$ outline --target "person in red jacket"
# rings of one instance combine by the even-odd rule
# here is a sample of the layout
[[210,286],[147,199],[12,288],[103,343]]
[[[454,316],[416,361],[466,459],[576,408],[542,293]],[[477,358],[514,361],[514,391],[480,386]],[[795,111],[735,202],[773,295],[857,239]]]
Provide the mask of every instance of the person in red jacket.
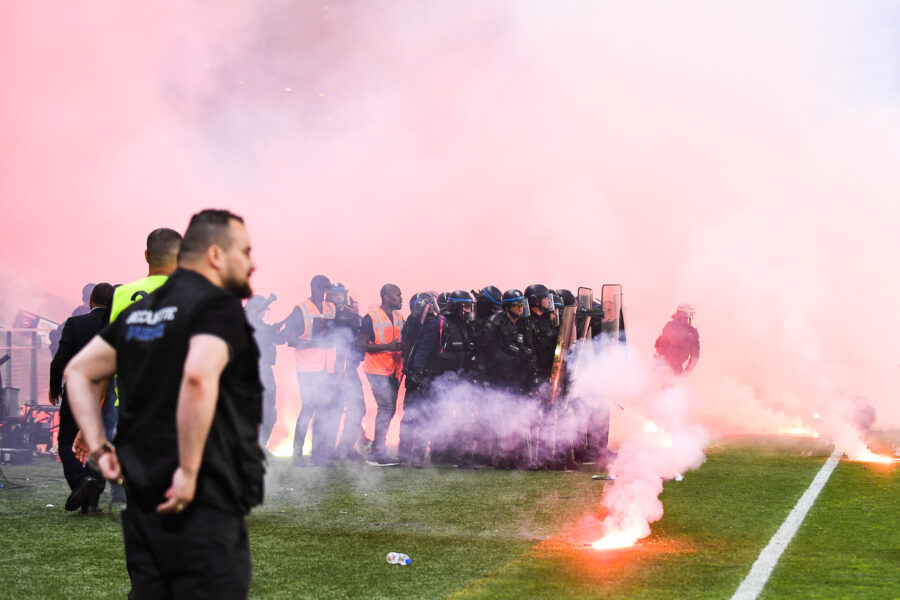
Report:
[[695,312],[693,307],[689,304],[681,304],[677,308],[671,319],[665,326],[655,343],[657,361],[669,367],[674,374],[678,376],[690,373],[695,367],[699,358],[700,348],[698,330],[691,324]]

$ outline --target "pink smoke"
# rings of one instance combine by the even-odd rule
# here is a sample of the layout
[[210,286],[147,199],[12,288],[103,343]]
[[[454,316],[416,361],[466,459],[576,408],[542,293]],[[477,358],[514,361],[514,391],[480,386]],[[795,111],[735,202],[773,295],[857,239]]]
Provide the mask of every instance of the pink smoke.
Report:
[[[886,60],[853,61],[860,48],[873,48],[866,19],[879,20],[878,7],[821,11],[815,3],[745,7],[704,2],[693,6],[489,3],[469,12],[435,2],[352,3],[335,6],[277,3],[231,6],[194,2],[147,5],[106,2],[77,7],[11,2],[0,7],[0,61],[5,83],[0,105],[2,223],[0,259],[5,315],[32,307],[38,296],[73,299],[86,281],[126,282],[144,275],[142,253],[145,234],[160,225],[183,229],[191,213],[209,206],[226,206],[246,217],[259,267],[254,279],[258,291],[280,295],[270,317],[277,321],[308,294],[308,279],[320,272],[346,284],[366,308],[386,281],[398,282],[407,297],[417,289],[466,289],[491,283],[504,289],[542,282],[554,287],[623,283],[631,344],[646,352],[676,303],[688,300],[697,307],[702,349],[690,410],[712,435],[777,429],[836,411],[830,399],[854,394],[868,399],[882,427],[900,424],[900,374],[894,332],[900,330],[900,281],[883,275],[883,265],[900,250],[895,231],[900,176],[892,165],[898,149],[896,94],[872,91],[855,78],[893,72]],[[288,413],[298,404],[288,352],[279,352],[279,401]],[[52,319],[66,317],[60,300],[40,300]]]

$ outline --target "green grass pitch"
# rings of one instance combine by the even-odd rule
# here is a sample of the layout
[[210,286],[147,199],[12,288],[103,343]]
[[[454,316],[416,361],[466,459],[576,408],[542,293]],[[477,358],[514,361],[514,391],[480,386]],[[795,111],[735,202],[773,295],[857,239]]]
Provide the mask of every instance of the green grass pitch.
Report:
[[[605,481],[593,480],[587,467],[577,473],[391,468],[345,465],[334,468],[294,468],[289,461],[274,460],[269,469],[266,502],[248,517],[254,567],[251,598],[511,598],[730,598],[763,548],[820,469],[831,449],[814,442],[782,439],[742,440],[717,444],[709,449],[706,462],[679,482],[666,482],[662,498],[666,515],[652,526],[652,535],[627,550],[599,551],[584,547],[577,524],[584,515],[597,514]],[[760,598],[900,598],[900,465],[878,465],[841,461],[773,573]],[[40,457],[31,465],[2,467],[12,485],[0,489],[0,599],[124,598],[129,588],[117,515],[108,509],[97,517],[63,511],[67,490],[60,465]],[[414,561],[408,568],[386,564],[387,551],[405,551]],[[887,433],[888,448],[899,436]]]

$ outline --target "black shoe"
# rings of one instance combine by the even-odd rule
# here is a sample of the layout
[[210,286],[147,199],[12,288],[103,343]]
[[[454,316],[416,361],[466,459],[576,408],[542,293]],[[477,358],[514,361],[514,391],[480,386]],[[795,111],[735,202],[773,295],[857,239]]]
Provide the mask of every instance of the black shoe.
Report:
[[474,461],[470,459],[461,459],[457,465],[457,468],[461,470],[475,470],[477,469],[476,465]]
[[385,455],[374,455],[369,457],[366,461],[367,464],[371,466],[385,467],[390,466],[396,466],[400,463],[396,460],[392,459]]
[[93,515],[102,513],[103,509],[96,505],[92,505],[84,504],[81,508],[82,514],[89,515]]
[[80,480],[67,499],[65,505],[65,511],[75,511],[83,505],[87,497],[93,493],[98,480],[91,476],[87,476]]

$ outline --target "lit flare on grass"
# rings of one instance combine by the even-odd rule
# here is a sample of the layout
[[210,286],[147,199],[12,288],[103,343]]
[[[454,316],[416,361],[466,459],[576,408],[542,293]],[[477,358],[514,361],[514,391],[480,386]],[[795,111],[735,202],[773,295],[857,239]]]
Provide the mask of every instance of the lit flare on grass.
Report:
[[899,459],[888,456],[876,454],[867,448],[848,455],[849,460],[857,462],[865,462],[885,464],[891,464],[900,461]]
[[656,445],[662,448],[671,448],[673,444],[671,437],[663,431],[652,421],[647,420],[642,428],[642,431],[647,434],[656,434],[654,438],[656,441]]
[[599,540],[592,543],[591,548],[598,550],[606,550],[627,548],[632,546],[638,541],[638,536],[628,532],[617,531],[609,533]]

